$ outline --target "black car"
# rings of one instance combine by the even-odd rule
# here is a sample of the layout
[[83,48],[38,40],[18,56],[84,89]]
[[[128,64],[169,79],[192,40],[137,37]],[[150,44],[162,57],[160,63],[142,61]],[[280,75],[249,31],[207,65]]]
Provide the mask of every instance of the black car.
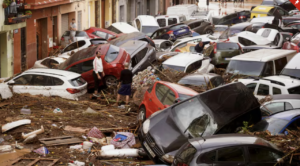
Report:
[[285,10],[288,11],[296,9],[296,7],[288,0],[263,0],[263,3],[262,1],[261,5],[270,6],[279,6]]
[[260,105],[252,92],[250,92],[246,86],[241,83],[232,83],[212,89],[173,105],[161,111],[156,112],[143,123],[139,132],[139,139],[148,156],[156,163],[168,163],[172,162],[173,158],[180,147],[190,139],[193,138],[218,134],[235,133],[239,127],[243,126],[243,122],[247,121],[250,126],[261,120]]
[[211,23],[203,20],[190,20],[182,22],[187,25],[194,31],[200,34],[210,34],[212,35],[214,33],[213,26]]
[[144,33],[138,32],[133,32],[131,33],[125,34],[121,36],[116,38],[116,37],[114,38],[110,38],[108,42],[113,45],[118,46],[119,46],[127,42],[127,41],[134,40],[139,40],[144,41],[148,43],[153,47],[155,47],[155,43],[146,35]]
[[162,39],[174,41],[178,39],[178,38],[187,37],[192,37],[192,32],[190,28],[186,25],[182,23],[178,23],[180,24],[175,24],[165,27],[161,28],[157,30],[151,35],[151,39]]
[[[273,144],[261,138],[249,135],[241,134],[221,134],[208,137],[200,137],[193,139],[188,140],[178,151],[174,159],[173,164],[175,166],[274,166],[280,158],[284,157],[284,153],[280,150]],[[282,163],[278,165],[283,165]]]
[[216,25],[229,25],[245,22],[250,18],[251,14],[251,12],[249,11],[242,11],[238,12],[232,13],[222,17],[213,17],[213,24]]

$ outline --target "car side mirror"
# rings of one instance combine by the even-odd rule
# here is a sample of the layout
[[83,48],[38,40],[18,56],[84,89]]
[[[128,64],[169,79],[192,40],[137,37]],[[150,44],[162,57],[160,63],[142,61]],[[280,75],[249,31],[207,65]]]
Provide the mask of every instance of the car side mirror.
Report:
[[10,81],[9,80],[7,84],[10,85],[14,85],[15,83],[15,81],[11,80]]

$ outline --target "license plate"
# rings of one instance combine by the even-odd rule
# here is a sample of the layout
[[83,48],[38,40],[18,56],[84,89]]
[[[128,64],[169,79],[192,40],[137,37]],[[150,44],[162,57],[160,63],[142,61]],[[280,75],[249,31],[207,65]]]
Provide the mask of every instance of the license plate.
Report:
[[150,149],[149,145],[145,142],[143,143],[147,150],[153,158],[156,156],[152,150]]
[[177,32],[180,32],[178,33],[186,32],[186,30],[181,30]]
[[230,58],[226,58],[224,59],[230,61],[232,59]]

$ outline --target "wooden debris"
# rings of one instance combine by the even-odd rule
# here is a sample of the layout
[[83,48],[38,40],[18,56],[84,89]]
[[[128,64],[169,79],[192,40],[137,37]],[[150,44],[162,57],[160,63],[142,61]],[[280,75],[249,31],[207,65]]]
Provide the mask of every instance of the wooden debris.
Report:
[[45,138],[39,139],[39,141],[47,146],[66,145],[71,144],[83,143],[82,142],[84,141],[82,141],[78,138],[76,138],[72,136],[63,136],[59,137]]
[[53,162],[47,165],[48,166],[52,166],[56,163],[57,163],[59,159],[55,159],[43,158],[20,158],[18,159],[11,163],[13,164],[10,165],[15,165],[19,163],[20,162],[22,162],[22,160],[28,160],[33,161],[26,165],[27,166],[32,166],[38,163],[38,161],[40,165],[43,161],[51,161]]

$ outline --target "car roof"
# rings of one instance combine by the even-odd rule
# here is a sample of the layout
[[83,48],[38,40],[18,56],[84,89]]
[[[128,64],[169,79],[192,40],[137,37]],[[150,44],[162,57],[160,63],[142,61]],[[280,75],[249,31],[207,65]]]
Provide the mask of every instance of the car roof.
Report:
[[300,109],[293,109],[295,110],[290,110],[282,112],[277,113],[269,117],[270,118],[272,118],[281,119],[289,121],[298,116],[300,116]]
[[192,139],[189,140],[190,143],[194,145],[194,147],[198,150],[202,150],[217,147],[225,147],[243,145],[257,145],[266,147],[273,148],[279,151],[280,151],[275,145],[261,138],[255,136],[243,134],[220,134],[216,135],[213,135],[209,137],[204,137],[205,139],[205,141],[200,137]]
[[157,81],[163,84],[167,84],[166,85],[171,87],[173,90],[177,91],[177,93],[191,96],[197,95],[198,93],[190,88],[183,86],[173,83],[164,81]]
[[270,43],[271,41],[264,37],[262,37],[262,36],[252,32],[247,31],[243,31],[243,32],[238,33],[237,37],[242,37],[244,38],[252,41],[258,45],[265,45]]
[[300,95],[298,94],[282,94],[280,95],[273,95],[271,96],[272,100],[272,101],[277,100],[286,100],[293,99],[300,100]]
[[284,68],[289,69],[296,69],[300,70],[300,63],[299,65],[300,59],[300,53],[299,53],[295,55],[287,64]]
[[188,24],[196,22],[203,22],[205,20],[201,19],[190,19],[192,20],[188,20],[183,22],[184,24]]
[[118,35],[114,32],[110,31],[106,29],[95,27],[91,27],[88,29],[84,31],[86,31],[90,29],[91,30],[96,31],[100,31],[111,34],[116,35]]
[[273,16],[267,16],[263,17],[260,17],[252,18],[250,22],[252,23],[259,22],[267,23],[272,24],[272,20],[273,21],[275,17]]
[[187,52],[185,53],[181,53],[170,58],[163,62],[163,64],[168,65],[174,65],[178,66],[185,67],[191,63],[199,60],[203,59],[203,55],[202,57],[201,55],[196,53]]
[[146,46],[147,48],[148,43],[144,41],[136,40],[130,40],[125,43],[119,46],[121,48],[125,49],[127,53],[129,53],[131,57],[131,59],[133,55],[137,52],[145,48]]
[[292,78],[288,76],[284,76],[280,75],[278,76],[270,76],[262,78],[265,80],[270,80],[275,82],[279,82],[284,84],[286,88],[297,87],[295,86],[300,86],[300,80]]
[[51,75],[63,78],[71,79],[76,78],[81,76],[80,74],[73,72],[62,70],[55,69],[39,68],[32,68],[34,69],[30,69],[23,72],[23,73],[30,74],[42,74]]
[[241,29],[241,30],[252,24],[253,23],[247,22],[242,22],[244,23],[239,23],[231,26],[228,28],[233,29]]
[[156,17],[154,17],[150,15],[140,15],[136,17],[141,20],[141,25],[144,26],[158,26],[158,24],[155,18]]
[[251,61],[255,61],[266,62],[274,59],[278,59],[294,52],[297,52],[294,50],[287,50],[269,49],[259,49],[261,50],[257,50],[250,52],[239,55],[236,56],[231,58],[231,60],[238,60]]
[[117,23],[113,23],[112,26],[116,28],[123,33],[126,33],[139,32],[137,29],[125,22],[115,22]]

